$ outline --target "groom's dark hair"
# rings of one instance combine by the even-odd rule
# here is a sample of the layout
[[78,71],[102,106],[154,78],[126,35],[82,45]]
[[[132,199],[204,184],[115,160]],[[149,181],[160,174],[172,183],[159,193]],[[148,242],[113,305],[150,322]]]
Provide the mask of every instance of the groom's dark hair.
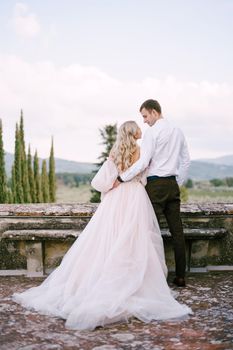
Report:
[[158,101],[151,99],[149,99],[144,102],[143,103],[140,108],[140,113],[143,108],[144,108],[149,111],[153,110],[154,108],[160,115],[162,111],[161,108],[161,107]]

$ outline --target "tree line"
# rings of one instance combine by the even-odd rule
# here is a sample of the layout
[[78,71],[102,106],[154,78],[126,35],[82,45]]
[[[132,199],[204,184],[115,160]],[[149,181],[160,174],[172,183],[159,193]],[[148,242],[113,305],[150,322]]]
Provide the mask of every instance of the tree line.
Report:
[[59,180],[63,182],[63,184],[72,188],[73,187],[78,187],[81,186],[79,185],[90,184],[92,177],[93,179],[93,174],[91,173],[86,173],[82,174],[78,173],[57,173],[56,176],[57,180],[59,181]]
[[227,177],[223,179],[215,178],[216,179],[211,179],[210,182],[214,187],[225,186],[229,187],[233,187],[233,177]]
[[55,202],[56,196],[56,188],[55,165],[53,140],[52,138],[49,161],[49,168],[47,171],[47,164],[45,158],[42,162],[42,166],[40,170],[39,160],[37,150],[35,151],[34,158],[31,154],[30,145],[28,147],[28,151],[26,152],[24,133],[24,125],[23,112],[21,109],[20,122],[16,123],[15,136],[14,162],[11,171],[11,176],[8,180],[6,173],[5,166],[5,154],[3,142],[3,127],[1,118],[0,120],[0,203],[40,203]]
[[[233,187],[233,177],[226,177],[226,178],[219,179],[221,178],[216,178],[208,180],[209,184],[213,186],[214,187],[218,187],[222,186],[229,187]],[[195,185],[201,183],[201,181],[200,180],[196,181],[193,181],[193,180],[189,178],[184,185],[185,187],[189,189],[195,187]],[[203,181],[205,181],[204,179]]]

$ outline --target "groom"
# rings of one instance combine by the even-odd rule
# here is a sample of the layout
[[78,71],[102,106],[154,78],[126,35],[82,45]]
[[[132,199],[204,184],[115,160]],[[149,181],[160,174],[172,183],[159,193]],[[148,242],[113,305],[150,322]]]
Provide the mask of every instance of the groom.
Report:
[[144,102],[139,109],[144,121],[151,127],[145,133],[142,142],[139,160],[117,178],[114,187],[123,182],[129,181],[139,173],[148,167],[148,173],[146,189],[158,220],[160,223],[161,214],[164,214],[173,239],[173,243],[175,255],[176,271],[176,276],[173,283],[180,287],[185,287],[185,271],[186,267],[185,242],[183,232],[183,228],[180,215],[180,192],[179,187],[184,181],[186,177],[190,163],[190,159],[186,142],[182,131],[172,125],[163,117],[160,104],[156,100],[150,99]]

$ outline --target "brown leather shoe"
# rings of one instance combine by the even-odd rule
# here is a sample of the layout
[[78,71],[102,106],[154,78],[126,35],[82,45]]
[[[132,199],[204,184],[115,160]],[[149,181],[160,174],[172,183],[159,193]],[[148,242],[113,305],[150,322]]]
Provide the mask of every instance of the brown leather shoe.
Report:
[[175,277],[173,281],[174,284],[179,287],[184,287],[186,286],[185,279],[181,277]]

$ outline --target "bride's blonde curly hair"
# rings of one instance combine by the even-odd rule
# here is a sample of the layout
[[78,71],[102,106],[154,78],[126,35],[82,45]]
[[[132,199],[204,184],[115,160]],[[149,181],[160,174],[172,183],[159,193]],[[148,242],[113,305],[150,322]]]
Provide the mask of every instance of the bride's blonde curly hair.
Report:
[[122,172],[129,168],[133,164],[134,156],[138,149],[136,135],[139,128],[136,122],[132,121],[127,121],[121,125],[118,131],[117,138],[115,143],[110,153],[110,155],[117,167],[119,172]]

